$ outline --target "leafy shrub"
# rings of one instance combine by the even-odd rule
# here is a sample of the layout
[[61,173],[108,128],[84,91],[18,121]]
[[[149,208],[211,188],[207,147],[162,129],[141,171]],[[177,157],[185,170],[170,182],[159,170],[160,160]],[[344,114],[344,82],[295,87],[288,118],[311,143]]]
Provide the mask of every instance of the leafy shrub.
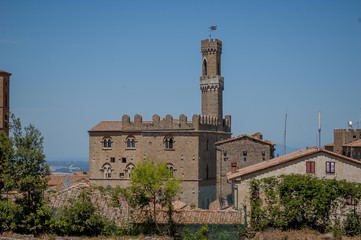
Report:
[[[361,184],[348,182],[343,180],[339,181],[335,179],[322,179],[306,175],[285,175],[278,177],[273,177],[257,180],[252,180],[250,187],[251,192],[250,196],[251,202],[251,225],[255,231],[263,230],[267,228],[273,228],[285,230],[293,229],[310,228],[322,232],[332,229],[336,229],[334,225],[331,221],[331,215],[344,200],[351,197],[358,203],[361,197]],[[350,234],[360,234],[360,216],[349,215],[345,223],[344,229]]]
[[344,223],[344,230],[346,235],[351,236],[355,236],[361,234],[361,218],[359,214],[355,213],[351,213],[347,214],[347,217]]

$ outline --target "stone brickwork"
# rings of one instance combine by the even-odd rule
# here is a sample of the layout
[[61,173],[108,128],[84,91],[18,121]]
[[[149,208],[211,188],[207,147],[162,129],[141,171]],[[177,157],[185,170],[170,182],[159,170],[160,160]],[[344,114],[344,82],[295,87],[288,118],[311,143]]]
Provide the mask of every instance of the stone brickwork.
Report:
[[232,138],[222,141],[216,143],[217,150],[217,196],[223,208],[233,202],[232,192],[233,193],[231,184],[227,182],[226,174],[229,172],[234,171],[238,168],[242,168],[272,159],[274,156],[274,145],[271,141],[265,140],[264,141],[261,133],[257,133],[253,135],[242,135],[238,137]]
[[202,97],[202,115],[205,115],[215,117],[219,120],[221,120],[223,115],[223,100],[224,80],[221,74],[221,65],[222,43],[219,39],[214,39],[207,40],[209,39],[201,41],[202,65],[202,75],[200,79],[200,86]]
[[4,130],[8,135],[9,133],[9,124],[10,104],[10,78],[11,74],[7,72],[0,70],[0,130]]
[[175,120],[172,115],[167,115],[163,118],[156,114],[152,116],[152,121],[143,121],[142,116],[137,113],[132,121],[128,115],[123,115],[121,121],[103,121],[89,130],[89,158],[90,166],[89,175],[90,183],[94,185],[128,187],[132,171],[141,161],[152,161],[166,164],[175,177],[182,180],[182,191],[179,195],[178,199],[192,206],[202,208],[208,208],[209,204],[216,199],[216,175],[217,171],[215,143],[231,137],[231,116],[227,115],[223,118],[223,106],[222,94],[224,87],[224,79],[220,75],[220,57],[222,49],[222,42],[218,40],[202,40],[201,46],[202,52],[202,75],[200,85],[202,96],[202,115],[194,114],[190,122],[183,113]]
[[355,129],[349,128],[351,129],[334,129],[334,139],[333,152],[345,155],[342,151],[342,146],[350,143],[357,140],[361,139],[361,129]]

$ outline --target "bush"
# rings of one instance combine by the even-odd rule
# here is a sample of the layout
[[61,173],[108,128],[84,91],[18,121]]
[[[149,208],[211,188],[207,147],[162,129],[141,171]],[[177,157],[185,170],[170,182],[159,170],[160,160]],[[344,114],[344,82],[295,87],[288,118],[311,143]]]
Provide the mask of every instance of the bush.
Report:
[[18,215],[19,209],[19,207],[15,204],[7,200],[1,200],[0,203],[0,232],[13,231],[16,229],[16,224],[14,220],[15,220],[17,215]]
[[[348,198],[352,197],[355,202],[359,202],[361,195],[361,184],[348,182],[343,180],[339,181],[335,179],[322,179],[311,176],[301,175],[283,175],[285,176],[265,178],[258,180],[252,180],[250,188],[251,192],[250,196],[251,202],[251,225],[255,231],[271,228],[284,230],[295,229],[308,228],[316,230],[320,232],[324,232],[335,227],[332,221],[332,213],[335,213],[338,207],[342,205]],[[361,233],[360,227],[360,216],[354,214],[348,216],[344,228],[350,234],[356,235]]]
[[346,235],[351,236],[355,236],[361,234],[361,219],[359,214],[355,213],[351,213],[347,214],[347,217],[344,223],[344,231]]
[[98,213],[96,207],[92,203],[90,197],[87,192],[83,191],[79,195],[79,196],[75,201],[71,201],[69,206],[64,208],[60,214],[60,218],[52,220],[51,226],[54,232],[61,235],[85,236],[111,235],[117,233],[117,228],[115,224],[105,219]]

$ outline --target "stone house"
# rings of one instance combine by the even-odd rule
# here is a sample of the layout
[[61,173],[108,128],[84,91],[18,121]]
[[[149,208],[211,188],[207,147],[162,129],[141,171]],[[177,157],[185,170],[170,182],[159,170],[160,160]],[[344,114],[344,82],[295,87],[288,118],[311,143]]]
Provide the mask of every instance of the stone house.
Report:
[[274,144],[268,140],[263,140],[263,135],[258,132],[252,135],[246,135],[246,134],[214,143],[217,150],[217,194],[221,207],[226,207],[233,202],[233,193],[231,184],[227,182],[227,178],[226,174],[231,171],[232,168],[243,168],[274,158]]
[[342,147],[342,155],[350,157],[357,160],[361,160],[361,139],[355,141],[353,141],[347,144],[344,144]]
[[351,157],[356,159],[358,154],[354,155],[353,152],[353,147],[356,147],[358,143],[354,146],[352,143],[361,139],[361,129],[357,129],[349,128],[347,129],[334,129],[334,142],[329,144],[325,144],[325,149],[340,154]]
[[235,196],[235,208],[242,208],[251,209],[249,196],[250,192],[250,183],[252,179],[259,179],[290,174],[306,174],[321,178],[344,180],[361,183],[361,162],[339,154],[319,148],[314,147],[290,153],[273,159],[240,169],[235,169],[227,174],[227,179],[234,185],[237,190]]
[[159,115],[154,114],[151,121],[143,121],[142,116],[137,114],[132,122],[128,115],[124,115],[120,121],[103,121],[97,124],[89,130],[89,180],[92,185],[115,187],[115,186],[128,187],[132,170],[142,161],[154,161],[166,164],[175,177],[181,179],[182,191],[177,198],[192,206],[202,208],[208,208],[210,202],[216,200],[216,151],[213,145],[218,141],[231,138],[231,115],[223,116],[223,100],[224,80],[221,74],[221,64],[222,42],[217,39],[206,39],[201,42],[202,64],[202,73],[200,80],[202,114],[195,114],[190,121],[182,114],[175,120],[170,114],[161,119]]

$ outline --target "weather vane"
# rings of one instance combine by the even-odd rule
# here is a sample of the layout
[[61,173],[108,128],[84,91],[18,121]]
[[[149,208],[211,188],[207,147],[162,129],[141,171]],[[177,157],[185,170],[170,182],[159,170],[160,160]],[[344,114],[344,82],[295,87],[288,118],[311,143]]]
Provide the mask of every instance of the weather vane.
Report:
[[211,26],[207,29],[209,29],[209,39],[211,39],[212,32],[216,30],[217,30],[217,26]]

